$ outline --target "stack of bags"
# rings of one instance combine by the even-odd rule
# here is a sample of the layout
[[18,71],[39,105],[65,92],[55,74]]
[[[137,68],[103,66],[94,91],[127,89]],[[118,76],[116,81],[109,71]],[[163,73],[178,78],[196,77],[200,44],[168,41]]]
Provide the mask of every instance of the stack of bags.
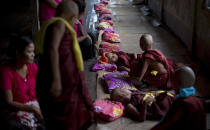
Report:
[[[114,53],[120,51],[120,46],[118,45],[120,42],[120,38],[119,34],[116,33],[113,28],[114,24],[112,20],[112,10],[108,9],[107,6],[108,5],[110,1],[108,0],[102,0],[98,3],[94,4],[94,8],[96,12],[98,15],[98,19],[99,23],[97,27],[98,32],[100,36],[100,42],[98,43],[99,55],[105,55],[106,52],[112,52]],[[96,115],[100,118],[107,121],[112,121],[120,117],[124,114],[124,107],[122,103],[118,102],[111,101],[108,99],[100,99],[96,101],[95,100],[94,106]],[[110,93],[114,88],[119,87],[123,87],[130,88],[130,84],[123,80],[117,78],[115,77],[119,77],[115,73],[118,67],[114,64],[110,64],[106,62],[102,63],[98,62],[93,66],[92,70],[94,71],[98,71],[103,70],[107,72],[108,73],[104,73],[104,78],[107,83],[108,93]],[[109,73],[109,72],[113,72],[114,73]],[[133,84],[132,87],[133,89]]]
[[[100,2],[94,4],[94,8],[96,12],[98,15],[98,19],[99,23],[97,27],[98,32],[100,41],[96,46],[97,46],[99,55],[102,55],[106,53],[107,52],[112,52],[114,53],[120,51],[120,46],[118,45],[120,42],[120,38],[119,34],[116,33],[113,28],[114,24],[112,20],[112,10],[107,8],[107,4],[108,5],[110,1],[108,0],[100,0]],[[104,70],[107,71],[115,71],[117,70],[117,66],[114,64],[98,63],[94,64],[96,65],[91,69],[94,71]]]
[[100,49],[99,53],[102,54],[106,52],[117,52],[121,49],[120,48],[118,44],[119,42],[120,44],[120,38],[119,34],[116,33],[113,28],[114,22],[113,24],[112,17],[112,10],[107,8],[108,3],[109,5],[109,0],[102,0],[98,3],[94,4],[94,8],[99,17],[98,18],[99,23],[97,27],[98,33],[102,32],[102,42],[98,43],[101,45],[98,45]]

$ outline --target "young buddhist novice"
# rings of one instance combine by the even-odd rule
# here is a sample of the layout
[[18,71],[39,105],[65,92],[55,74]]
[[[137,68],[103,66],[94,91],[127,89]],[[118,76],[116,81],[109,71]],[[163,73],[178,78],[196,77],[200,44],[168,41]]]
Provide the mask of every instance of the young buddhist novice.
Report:
[[[132,92],[124,88],[117,88],[113,90],[111,94],[111,100],[121,102],[126,106],[126,111],[132,115],[133,117],[134,118],[139,121],[144,121],[146,118],[146,105],[147,104],[141,102],[143,100],[139,101],[140,102],[142,103],[137,104],[139,105],[138,106],[134,106],[132,103],[132,99],[134,103],[135,101],[135,99],[133,100]],[[143,95],[139,95],[142,97],[143,97]],[[138,109],[139,107],[139,111]]]
[[126,71],[130,72],[130,68],[131,62],[132,62],[138,58],[139,58],[139,55],[131,54],[133,53],[128,53],[121,51],[114,53],[109,52],[105,53],[104,53],[99,61],[101,63],[113,63],[117,65],[118,66],[118,70],[123,71],[123,70]]
[[76,4],[71,0],[67,0],[58,5],[56,12],[56,17],[50,20],[42,27],[40,31],[36,42],[37,46],[37,53],[41,53],[43,54],[40,61],[40,71],[38,72],[37,83],[37,95],[39,99],[41,109],[46,122],[47,128],[50,130],[74,130],[85,129],[89,126],[93,116],[92,109],[92,102],[84,79],[83,66],[83,62],[81,52],[77,41],[76,34],[72,27],[78,17],[78,8]]
[[149,119],[158,119],[162,118],[164,114],[168,111],[171,105],[174,100],[174,98],[173,94],[169,93],[170,92],[163,91],[143,92],[138,91],[133,93],[128,90],[124,88],[117,88],[113,90],[111,94],[111,100],[116,101],[122,102],[126,107],[126,111],[135,119],[139,121],[143,121],[147,118],[146,117]]
[[[178,64],[174,61],[167,59],[162,52],[156,49],[152,49],[152,47],[154,43],[152,36],[148,34],[145,34],[141,36],[140,41],[140,48],[144,51],[143,55],[142,53],[141,64],[132,68],[134,72],[140,72],[137,79],[139,81],[146,81],[150,86],[154,86],[159,88],[170,89],[172,86],[171,82],[174,71],[174,69],[177,65]],[[139,65],[140,69],[138,67]],[[137,70],[137,71],[135,70],[136,68]]]
[[190,67],[184,66],[182,66],[175,71],[175,85],[176,83],[175,91],[177,95],[176,99],[172,105],[170,109],[165,116],[157,125],[152,128],[152,130],[206,130],[206,117],[203,105],[200,100],[195,95],[195,88],[193,87],[195,80],[195,75],[193,71]]

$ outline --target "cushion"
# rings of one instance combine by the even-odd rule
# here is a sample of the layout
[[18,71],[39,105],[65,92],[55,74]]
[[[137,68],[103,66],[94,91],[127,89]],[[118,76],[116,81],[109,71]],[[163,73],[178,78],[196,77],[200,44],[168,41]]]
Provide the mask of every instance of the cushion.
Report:
[[106,81],[108,89],[108,92],[111,93],[113,89],[117,88],[118,87],[125,88],[133,92],[139,91],[135,88],[135,87],[131,82],[126,80],[125,78],[128,77],[128,72],[124,71],[120,72],[114,72],[106,74],[104,74],[104,77],[103,75],[105,81]]
[[101,64],[97,62],[92,68],[92,71],[98,71],[102,70],[109,71],[116,71],[117,70],[117,66],[114,64]]
[[100,100],[96,100],[94,103],[94,111],[96,114],[96,116],[106,121],[112,121],[116,119],[117,119],[123,115],[124,111],[124,105],[123,107],[122,103],[108,100],[102,99],[98,99]]

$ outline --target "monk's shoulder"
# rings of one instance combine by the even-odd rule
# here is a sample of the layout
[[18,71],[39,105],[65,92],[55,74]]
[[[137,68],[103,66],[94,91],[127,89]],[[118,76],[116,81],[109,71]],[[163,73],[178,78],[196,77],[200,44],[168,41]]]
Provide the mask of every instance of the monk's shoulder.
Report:
[[203,109],[203,105],[199,98],[198,98],[195,96],[190,96],[186,98],[184,98],[181,100],[180,101],[182,105],[188,108],[192,108],[193,110],[193,108],[198,109]]
[[193,96],[190,96],[186,98],[183,98],[183,102],[187,103],[196,102],[194,101],[199,102],[199,99],[197,97]]
[[52,29],[56,31],[64,32],[65,30],[65,23],[62,21],[57,21],[52,25]]
[[46,35],[47,34],[48,35],[52,35],[54,33],[63,34],[64,31],[65,33],[65,26],[64,22],[60,21],[57,21],[48,26],[47,31]]

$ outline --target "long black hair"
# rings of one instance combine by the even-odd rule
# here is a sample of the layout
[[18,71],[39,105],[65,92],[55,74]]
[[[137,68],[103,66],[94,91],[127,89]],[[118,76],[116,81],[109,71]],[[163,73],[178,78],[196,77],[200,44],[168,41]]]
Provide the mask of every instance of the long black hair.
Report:
[[10,35],[9,42],[8,55],[11,59],[16,60],[16,55],[17,51],[19,53],[23,53],[25,49],[29,44],[33,43],[33,41],[27,36],[20,36],[15,34],[11,34],[13,35]]

